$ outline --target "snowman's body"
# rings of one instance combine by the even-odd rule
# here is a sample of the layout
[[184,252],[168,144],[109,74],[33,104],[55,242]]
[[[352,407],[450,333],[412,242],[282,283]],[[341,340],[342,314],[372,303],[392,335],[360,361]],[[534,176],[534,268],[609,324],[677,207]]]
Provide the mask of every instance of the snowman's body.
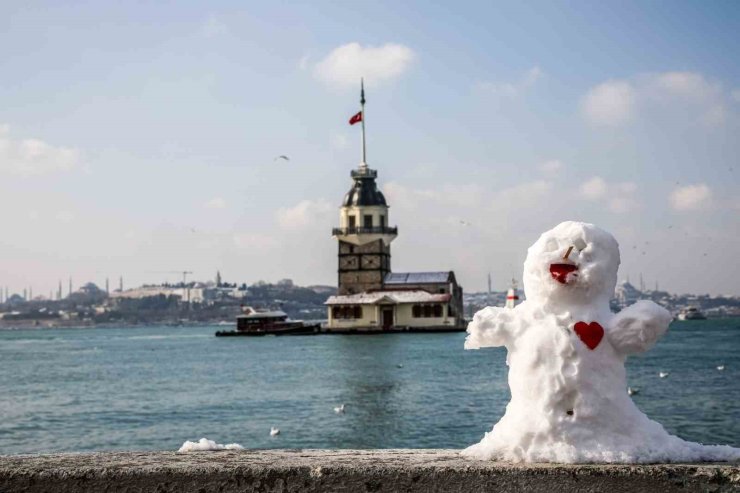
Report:
[[466,347],[506,346],[511,398],[505,414],[481,442],[463,451],[464,455],[477,458],[533,462],[648,462],[740,459],[740,450],[725,446],[705,446],[685,441],[666,432],[663,427],[640,412],[628,396],[624,363],[627,355],[647,350],[665,333],[672,318],[666,310],[649,301],[641,301],[614,316],[609,309],[609,299],[615,285],[619,256],[617,243],[608,233],[585,223],[566,222],[546,233],[530,248],[525,266],[524,284],[527,300],[514,309],[487,308],[478,312],[469,326]]

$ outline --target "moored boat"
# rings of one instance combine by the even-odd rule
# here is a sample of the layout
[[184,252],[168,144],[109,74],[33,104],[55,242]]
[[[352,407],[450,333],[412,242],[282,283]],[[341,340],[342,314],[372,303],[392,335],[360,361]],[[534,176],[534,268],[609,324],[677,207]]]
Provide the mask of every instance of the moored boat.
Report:
[[705,320],[706,316],[698,308],[691,306],[684,308],[678,313],[677,318],[679,320]]
[[320,331],[321,327],[319,323],[308,324],[300,320],[290,320],[285,312],[278,310],[264,310],[260,311],[250,307],[245,307],[242,314],[237,317],[236,322],[236,330],[224,331],[218,331],[214,334],[219,337],[228,336],[253,336],[276,335],[304,335],[315,334]]

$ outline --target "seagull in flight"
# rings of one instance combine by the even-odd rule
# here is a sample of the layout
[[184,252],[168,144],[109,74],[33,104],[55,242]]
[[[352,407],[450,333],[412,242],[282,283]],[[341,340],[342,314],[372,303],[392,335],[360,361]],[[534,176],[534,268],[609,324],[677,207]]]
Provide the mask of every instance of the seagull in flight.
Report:
[[280,155],[276,157],[275,156],[274,161],[277,161],[278,159],[282,159],[286,161],[289,161],[290,159],[288,156],[284,155]]

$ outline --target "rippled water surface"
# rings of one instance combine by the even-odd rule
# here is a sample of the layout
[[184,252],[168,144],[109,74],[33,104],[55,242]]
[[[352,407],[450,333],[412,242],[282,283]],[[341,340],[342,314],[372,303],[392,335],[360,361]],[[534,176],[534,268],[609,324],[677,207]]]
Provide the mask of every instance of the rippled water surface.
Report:
[[[343,448],[440,447],[459,448],[477,441],[503,413],[509,397],[504,348],[463,351],[464,334],[417,334],[370,336],[329,336],[238,338],[213,338],[215,327],[175,328],[173,327],[0,331],[0,454],[58,451],[177,449],[186,439],[195,440],[204,436],[222,443],[236,442],[250,448]],[[673,433],[690,440],[740,446],[740,319],[673,323],[669,333],[648,354],[628,360],[628,385],[642,389],[634,398],[639,407]],[[346,414],[336,415],[332,407],[345,402]],[[269,437],[270,426],[280,427],[281,435]],[[668,378],[659,378],[658,371],[670,371]],[[724,372],[715,368],[725,363]]]

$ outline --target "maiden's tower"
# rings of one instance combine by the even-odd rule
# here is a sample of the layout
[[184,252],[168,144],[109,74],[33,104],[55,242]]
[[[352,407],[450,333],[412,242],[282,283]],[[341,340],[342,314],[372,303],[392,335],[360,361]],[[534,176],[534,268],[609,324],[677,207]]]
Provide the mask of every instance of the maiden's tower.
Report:
[[362,159],[357,169],[351,171],[352,186],[345,196],[340,209],[339,227],[333,228],[332,233],[338,244],[338,295],[328,298],[328,331],[441,331],[464,330],[462,299],[462,287],[458,285],[453,271],[406,273],[394,273],[391,269],[391,243],[397,237],[398,228],[390,225],[388,204],[377,184],[377,171],[369,167],[366,160],[365,119],[365,87],[361,87],[361,110],[349,120],[351,124],[361,123]]

